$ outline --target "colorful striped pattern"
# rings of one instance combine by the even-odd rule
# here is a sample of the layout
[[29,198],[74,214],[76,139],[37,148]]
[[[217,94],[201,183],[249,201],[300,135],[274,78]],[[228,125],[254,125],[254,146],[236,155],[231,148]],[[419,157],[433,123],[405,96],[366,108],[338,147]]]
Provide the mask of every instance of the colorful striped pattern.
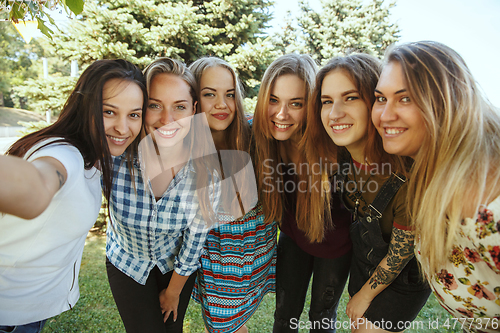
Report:
[[264,225],[264,217],[260,203],[259,205],[240,219],[236,221],[224,223],[222,216],[220,225],[210,231],[201,256],[201,267],[198,272],[197,281],[191,297],[199,303],[201,295],[202,312],[207,329],[212,333],[228,333],[237,331],[250,317],[256,310],[264,295],[270,292],[275,292],[276,252],[277,224],[273,223],[269,225]]

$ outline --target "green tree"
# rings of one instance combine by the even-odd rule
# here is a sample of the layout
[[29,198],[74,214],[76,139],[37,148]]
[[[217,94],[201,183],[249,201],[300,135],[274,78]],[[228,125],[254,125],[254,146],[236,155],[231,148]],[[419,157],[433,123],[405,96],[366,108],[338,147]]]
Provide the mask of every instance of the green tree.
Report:
[[389,21],[389,9],[393,7],[394,2],[384,6],[384,0],[373,0],[369,1],[357,0],[322,0],[322,10],[318,13],[311,8],[308,2],[304,0],[300,2],[300,13],[296,19],[299,28],[295,35],[292,33],[294,29],[293,24],[289,24],[285,27],[283,32],[276,34],[274,44],[284,52],[298,51],[311,54],[321,65],[333,57],[344,53],[348,50],[354,50],[371,54],[381,56],[389,45],[397,41],[399,37],[399,31],[397,25]]
[[46,111],[50,111],[52,115],[58,115],[72,90],[76,84],[77,78],[69,76],[52,75],[47,78],[30,79],[25,81],[24,83],[14,88],[12,93],[20,99],[25,98],[29,101],[28,105],[28,109],[43,115]]
[[[265,38],[264,32],[271,17],[270,10],[271,0],[214,0],[210,1],[158,0],[111,0],[107,1],[95,0],[87,0],[84,11],[62,31],[54,33],[45,52],[53,57],[52,63],[68,63],[72,60],[77,60],[81,69],[98,59],[109,59],[120,58],[128,60],[142,68],[158,57],[165,56],[180,59],[188,64],[202,56],[213,55],[226,59],[236,68],[245,86],[249,97],[256,96],[259,81],[268,65],[280,54],[269,40]],[[63,101],[56,103],[56,98],[44,98],[44,94],[51,90],[44,86],[55,81],[29,81],[17,90],[18,96],[28,96],[33,105],[59,111]],[[66,92],[71,88],[58,85],[59,92]]]
[[57,54],[67,60],[77,59],[82,67],[98,59],[109,58],[123,58],[143,67],[159,56],[179,58],[188,64],[204,55],[214,55],[229,60],[238,69],[244,82],[250,87],[249,79],[259,80],[265,68],[277,54],[272,51],[273,45],[259,39],[271,17],[269,8],[273,3],[269,0],[233,0],[191,1],[139,0],[131,2],[127,0],[93,1],[88,0],[80,19],[73,21],[66,33],[55,34],[52,44]]
[[[12,107],[16,103],[13,99],[12,90],[13,87],[21,84],[26,80],[30,78],[36,78],[38,69],[35,63],[38,58],[43,55],[43,49],[37,41],[33,40],[27,45],[15,29],[10,22],[2,22],[0,33],[0,105]],[[23,106],[23,100],[21,100],[21,106]]]

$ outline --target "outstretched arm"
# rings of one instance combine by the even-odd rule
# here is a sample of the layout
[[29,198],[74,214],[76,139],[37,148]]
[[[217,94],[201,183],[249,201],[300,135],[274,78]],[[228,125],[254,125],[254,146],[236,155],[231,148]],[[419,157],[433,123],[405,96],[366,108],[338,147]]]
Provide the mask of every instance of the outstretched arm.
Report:
[[32,219],[40,215],[49,205],[56,192],[63,186],[67,178],[67,172],[62,163],[52,157],[41,157],[30,162],[18,157],[0,155],[0,212],[17,216],[26,219]]
[[411,230],[405,230],[399,229],[393,226],[390,245],[387,255],[381,261],[370,278],[356,294],[349,301],[346,308],[346,312],[349,318],[354,322],[363,317],[365,312],[368,308],[374,298],[389,285],[390,285],[399,274],[414,255],[414,236]]

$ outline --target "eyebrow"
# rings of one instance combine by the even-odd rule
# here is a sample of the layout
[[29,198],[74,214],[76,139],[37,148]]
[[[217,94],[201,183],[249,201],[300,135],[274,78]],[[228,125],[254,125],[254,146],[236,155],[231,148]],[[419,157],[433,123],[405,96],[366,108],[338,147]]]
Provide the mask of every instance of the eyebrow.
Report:
[[[116,106],[108,103],[103,103],[103,106],[106,106],[116,109],[120,108]],[[142,107],[137,107],[137,108],[130,110],[133,111],[141,111],[141,112],[143,111]]]
[[[401,89],[397,91],[394,93],[395,95],[400,94],[408,91],[406,90],[408,89],[403,88],[405,89]],[[384,94],[382,92],[376,89],[374,91],[380,94]]]
[[[303,97],[296,97],[291,99],[290,100],[290,101],[301,100],[305,100],[305,98]],[[279,97],[274,95],[275,94],[270,94],[270,96],[276,98],[276,99],[280,99]]]
[[[206,89],[208,90],[215,91],[217,90],[214,88],[209,87],[205,87],[200,90],[201,91],[202,91]],[[231,89],[229,89],[225,92],[231,92],[236,90],[233,88]]]
[[[181,102],[189,103],[189,101],[187,100],[176,100],[178,101],[174,101],[174,103],[183,103]],[[162,103],[162,101],[151,97],[149,97],[149,101],[150,100]]]
[[353,89],[346,91],[341,94],[341,96],[345,96],[352,93],[359,93],[357,89]]

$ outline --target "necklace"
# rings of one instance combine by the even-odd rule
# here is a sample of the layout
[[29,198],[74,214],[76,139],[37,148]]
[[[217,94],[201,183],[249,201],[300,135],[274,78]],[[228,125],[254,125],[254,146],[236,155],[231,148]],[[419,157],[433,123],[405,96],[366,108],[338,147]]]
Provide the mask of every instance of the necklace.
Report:
[[354,210],[354,221],[357,221],[358,217],[358,212],[361,200],[363,201],[366,206],[367,202],[365,200],[362,195],[363,191],[363,190],[370,179],[372,175],[371,171],[369,176],[364,184],[363,183],[361,187],[358,191],[358,182],[356,178],[356,170],[353,163],[353,159],[351,157],[351,162],[350,160],[353,175],[353,179],[355,184],[355,191],[353,191],[355,205]]

